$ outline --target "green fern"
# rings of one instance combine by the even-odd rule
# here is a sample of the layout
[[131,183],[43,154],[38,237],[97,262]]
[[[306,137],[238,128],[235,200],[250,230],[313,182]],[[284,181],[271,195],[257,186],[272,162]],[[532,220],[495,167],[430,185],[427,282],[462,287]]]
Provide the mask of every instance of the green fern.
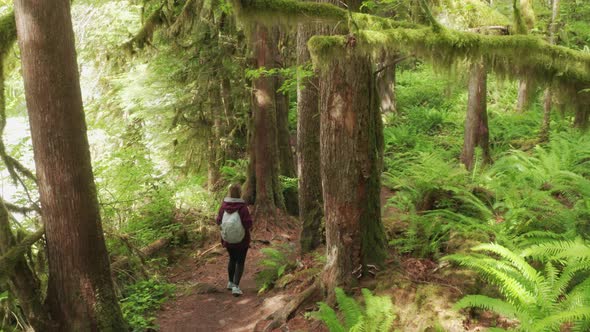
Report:
[[395,317],[393,305],[390,297],[386,296],[374,296],[368,289],[362,289],[365,304],[364,309],[354,298],[347,296],[341,288],[335,288],[336,300],[340,314],[344,318],[341,320],[338,313],[324,302],[319,302],[319,310],[310,316],[314,318],[323,321],[331,332],[375,332],[390,331],[392,327]]
[[264,248],[260,250],[265,257],[257,263],[262,269],[256,273],[255,280],[260,294],[274,287],[275,284],[280,277],[291,270],[295,267],[295,262],[290,257],[294,250],[293,248],[287,245],[284,245],[278,248]]
[[[454,306],[459,309],[475,307],[494,311],[505,316],[518,319],[520,326],[515,330],[528,332],[547,331],[556,331],[565,323],[574,323],[573,331],[584,331],[590,324],[590,278],[586,272],[590,270],[589,245],[579,239],[575,241],[554,241],[533,246],[519,253],[497,244],[482,244],[472,248],[475,252],[469,255],[450,255],[444,258],[477,271],[489,282],[497,286],[500,292],[506,298],[502,300],[480,295],[467,295]],[[524,259],[528,257],[546,262],[544,268],[537,270]],[[580,277],[586,278],[579,282],[573,282]],[[488,255],[478,254],[485,251]]]

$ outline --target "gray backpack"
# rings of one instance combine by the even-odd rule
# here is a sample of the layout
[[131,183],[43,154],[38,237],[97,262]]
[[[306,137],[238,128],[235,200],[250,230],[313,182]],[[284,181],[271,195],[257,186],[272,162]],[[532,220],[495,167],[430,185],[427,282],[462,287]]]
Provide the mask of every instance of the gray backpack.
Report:
[[221,233],[222,239],[228,243],[233,244],[240,243],[244,238],[245,234],[245,230],[242,224],[238,211],[231,213],[226,212],[225,210],[222,218],[221,229]]

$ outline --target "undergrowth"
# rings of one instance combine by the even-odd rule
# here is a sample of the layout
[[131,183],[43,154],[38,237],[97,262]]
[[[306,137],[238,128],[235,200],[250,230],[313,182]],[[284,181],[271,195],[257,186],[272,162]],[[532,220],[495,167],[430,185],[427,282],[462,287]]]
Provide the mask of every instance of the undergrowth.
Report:
[[362,332],[360,331],[373,332],[390,331],[392,327],[395,318],[394,307],[390,296],[375,296],[367,289],[362,289],[364,301],[364,306],[358,303],[354,298],[347,296],[341,288],[335,288],[337,311],[324,302],[319,303],[319,310],[310,314],[311,317],[322,321],[328,328],[330,332]]

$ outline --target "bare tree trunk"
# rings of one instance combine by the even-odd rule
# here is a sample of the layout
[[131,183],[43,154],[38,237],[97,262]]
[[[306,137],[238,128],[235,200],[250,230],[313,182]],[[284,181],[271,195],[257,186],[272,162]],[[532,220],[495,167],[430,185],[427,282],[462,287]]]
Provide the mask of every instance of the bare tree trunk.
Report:
[[381,116],[379,111],[375,80],[370,59],[356,54],[353,48],[346,57],[335,60],[328,66],[320,81],[321,139],[321,168],[326,226],[326,238],[327,262],[322,277],[324,289],[328,292],[328,300],[333,299],[333,289],[338,286],[350,289],[356,282],[352,272],[358,269],[363,271],[367,264],[383,262],[385,255],[385,240],[383,226],[381,222],[379,197],[382,150],[383,145]]
[[[276,110],[275,92],[276,88],[274,78],[263,75],[253,81],[254,95],[254,150],[256,157],[255,171],[256,175],[256,216],[267,218],[275,215],[276,207],[284,209],[284,201],[280,190]],[[274,68],[274,53],[272,48],[277,46],[273,44],[273,39],[267,28],[260,24],[256,24],[255,33],[255,44],[254,48],[257,67]]]
[[107,253],[100,218],[87,138],[71,19],[69,0],[44,1],[40,0],[15,0],[15,9],[19,46],[21,51],[22,67],[42,209],[42,217],[45,224],[49,269],[47,302],[51,316],[59,325],[60,331],[124,331],[126,328],[113,287]]
[[208,191],[213,192],[218,191],[221,178],[221,174],[220,169],[224,163],[223,148],[221,144],[222,139],[221,134],[225,125],[222,120],[222,107],[223,102],[221,96],[221,88],[216,79],[214,82],[210,82],[209,91],[209,99],[211,114],[213,120],[208,142]]
[[395,113],[397,108],[396,103],[395,85],[396,81],[396,64],[389,64],[385,61],[382,61],[379,66],[378,69],[379,72],[377,76],[377,89],[379,94],[380,100],[380,109],[382,113]]
[[491,162],[489,147],[489,131],[487,117],[487,103],[486,99],[487,93],[487,75],[485,67],[482,63],[475,63],[471,65],[469,85],[468,108],[465,122],[464,141],[463,151],[461,156],[461,160],[468,170],[472,170],[473,168],[475,149],[477,145],[482,148],[483,163],[487,163]]
[[[287,93],[276,91],[275,95],[276,105],[277,135],[280,175],[292,178],[297,178],[295,167],[294,155],[290,140],[289,121],[289,97]],[[298,215],[299,211],[297,187],[291,187],[285,189],[282,193],[284,198],[286,210],[290,215]],[[283,45],[288,43],[289,37],[288,33],[283,32],[278,28],[274,28],[273,34],[275,45]],[[286,67],[288,56],[279,50],[278,47],[272,47],[276,54],[275,59],[277,66]],[[279,90],[284,83],[284,78],[280,76],[276,76],[276,89]]]
[[[298,78],[298,96],[297,151],[299,182],[299,217],[302,223],[302,228],[300,240],[302,254],[312,251],[319,246],[322,240],[321,225],[323,214],[322,204],[323,206],[320,164],[320,136],[319,83],[318,75],[306,79]],[[315,33],[316,29],[311,25],[298,25],[297,49],[297,65],[303,65],[310,61],[310,56],[307,46],[307,42]]]
[[542,142],[546,142],[549,141],[550,124],[551,118],[552,97],[551,88],[546,88],[544,92],[543,105],[544,109],[543,116],[543,120],[539,136],[539,140]]
[[583,104],[578,104],[576,106],[574,122],[574,127],[579,129],[583,131],[587,131],[589,124],[589,117],[590,113],[589,109],[589,105]]
[[[543,121],[540,132],[540,141],[545,142],[549,140],[550,123],[551,119],[552,97],[552,92],[550,87],[546,87],[544,94],[544,114]],[[559,14],[560,0],[552,0],[552,15],[551,22],[549,28],[549,44],[555,44],[556,41],[555,38],[556,33],[558,16]]]
[[531,99],[530,92],[530,85],[528,80],[526,79],[521,79],[519,82],[518,94],[517,107],[517,112],[521,113],[526,111],[529,108]]

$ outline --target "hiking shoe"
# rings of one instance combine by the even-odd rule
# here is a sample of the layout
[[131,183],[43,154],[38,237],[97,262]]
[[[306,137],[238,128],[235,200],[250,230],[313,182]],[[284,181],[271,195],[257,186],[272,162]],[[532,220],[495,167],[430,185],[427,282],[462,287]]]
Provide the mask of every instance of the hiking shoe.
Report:
[[237,297],[243,294],[242,290],[238,287],[240,286],[234,286],[232,289],[232,295],[236,297]]
[[226,288],[229,290],[233,290],[234,286],[235,287],[237,286],[232,282],[231,281],[229,282],[228,283]]

